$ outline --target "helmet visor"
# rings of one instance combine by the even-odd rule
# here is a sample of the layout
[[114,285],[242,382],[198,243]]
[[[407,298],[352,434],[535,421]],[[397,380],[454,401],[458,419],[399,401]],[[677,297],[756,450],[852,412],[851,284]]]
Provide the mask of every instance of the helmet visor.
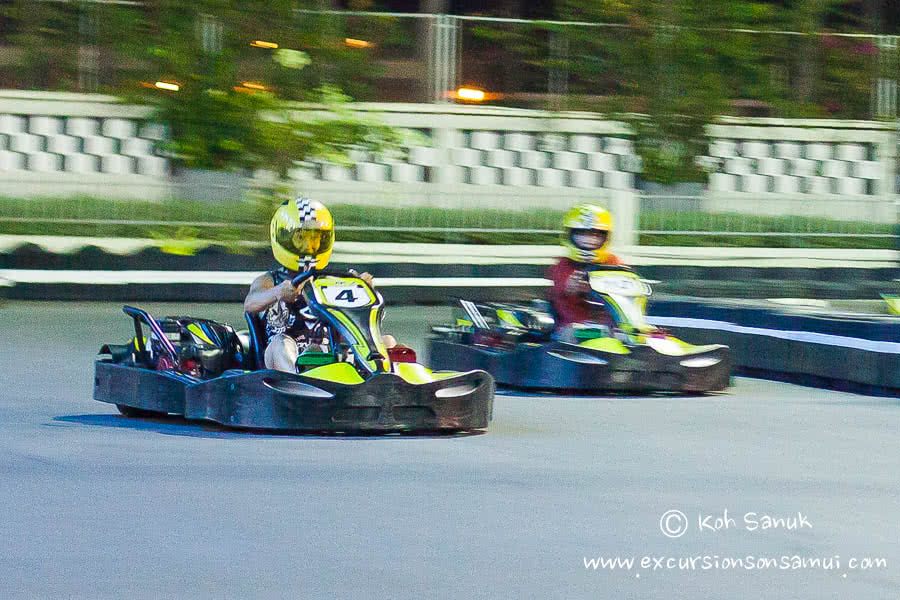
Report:
[[601,249],[606,243],[608,239],[608,231],[595,229],[572,229],[570,236],[570,241],[577,249],[591,251]]
[[317,256],[331,249],[334,237],[333,230],[326,230],[315,227],[296,227],[292,228],[280,228],[276,231],[275,240],[282,247],[293,254],[301,257],[312,256]]

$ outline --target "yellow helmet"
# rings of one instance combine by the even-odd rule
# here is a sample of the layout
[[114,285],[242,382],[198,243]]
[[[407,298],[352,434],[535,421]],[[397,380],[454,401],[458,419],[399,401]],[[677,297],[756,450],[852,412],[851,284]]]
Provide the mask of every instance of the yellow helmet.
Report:
[[586,203],[581,203],[572,208],[565,216],[563,222],[564,230],[562,244],[568,250],[567,255],[573,261],[585,263],[600,263],[606,260],[609,254],[610,234],[613,226],[611,213],[597,205]]
[[271,220],[270,229],[270,237],[272,249],[275,259],[283,266],[293,271],[299,271],[309,267],[323,269],[329,262],[334,242],[334,224],[332,215],[326,207],[319,202],[299,197],[294,200],[285,201],[278,209]]

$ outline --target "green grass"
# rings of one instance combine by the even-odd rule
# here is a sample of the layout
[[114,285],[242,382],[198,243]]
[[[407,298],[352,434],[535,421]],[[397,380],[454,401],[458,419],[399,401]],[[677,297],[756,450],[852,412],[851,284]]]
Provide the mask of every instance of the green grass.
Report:
[[[113,201],[87,197],[69,199],[32,199],[0,198],[0,216],[25,219],[17,222],[0,221],[0,234],[151,238],[160,239],[203,240],[228,244],[240,241],[266,241],[269,219],[276,203],[268,198],[260,197],[246,202],[213,204],[178,201],[157,202],[141,201]],[[895,225],[833,220],[816,217],[781,216],[777,217],[719,213],[644,211],[639,224],[642,230],[674,231],[670,233],[640,235],[641,245],[683,246],[894,248],[897,241],[891,237],[814,237],[803,233],[894,234]],[[565,211],[555,210],[511,211],[489,210],[463,210],[333,205],[332,209],[337,225],[337,239],[343,241],[468,243],[487,244],[557,244],[560,238],[554,233],[456,232],[427,232],[419,228],[468,228],[557,230]],[[719,232],[746,232],[752,235],[686,235],[675,232],[685,230]],[[349,227],[401,227],[405,231],[349,230]],[[94,223],[52,223],[46,219],[98,220]],[[791,233],[784,236],[766,236],[762,232]],[[135,221],[152,221],[160,223],[138,225]],[[215,227],[202,226],[211,223],[223,224]]]
[[713,247],[755,247],[778,248],[831,248],[854,249],[897,249],[898,241],[894,238],[838,237],[770,236],[759,235],[753,236],[699,235],[658,234],[640,234],[639,244],[645,246],[690,246]]
[[[716,213],[657,211],[648,211],[641,215],[640,230],[672,232],[640,235],[640,245],[677,246],[754,247],[776,247],[781,248],[802,247],[878,249],[895,249],[898,241],[892,237],[865,237],[869,235],[895,235],[898,225],[791,215],[781,216],[748,215],[739,213]],[[715,234],[703,235],[688,235],[673,233],[679,231],[741,232],[742,235]],[[843,234],[831,237],[804,234]],[[763,235],[763,233],[775,233],[791,235]]]
[[[265,241],[268,236],[268,224],[276,203],[266,199],[235,203],[210,204],[179,201],[158,202],[101,200],[96,198],[54,199],[22,199],[0,198],[0,216],[35,220],[22,222],[0,221],[1,234],[194,239],[228,242],[244,240]],[[437,242],[492,244],[540,243],[554,244],[558,242],[558,234],[530,234],[495,232],[424,232],[418,228],[464,228],[557,229],[564,211],[537,211],[521,212],[333,205],[331,209],[336,222],[337,239],[344,241]],[[402,227],[408,231],[348,230],[341,227]],[[70,219],[132,222],[70,223],[46,222],[46,219]],[[134,221],[154,221],[174,224],[135,224]],[[225,226],[202,226],[206,223]]]

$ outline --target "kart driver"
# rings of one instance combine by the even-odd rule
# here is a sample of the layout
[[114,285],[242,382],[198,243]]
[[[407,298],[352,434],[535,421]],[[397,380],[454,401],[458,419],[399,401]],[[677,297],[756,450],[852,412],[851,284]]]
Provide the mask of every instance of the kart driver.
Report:
[[592,322],[614,326],[611,315],[588,304],[585,297],[589,291],[588,273],[597,265],[623,265],[619,258],[609,251],[612,217],[608,211],[598,205],[583,203],[575,206],[564,216],[562,245],[567,249],[567,254],[548,270],[547,277],[554,282],[548,295],[556,315],[558,329],[575,323]]
[[[265,353],[265,368],[297,373],[297,359],[301,351],[318,350],[325,340],[322,324],[308,311],[300,294],[301,289],[309,282],[309,278],[296,287],[290,282],[301,272],[310,268],[324,269],[329,262],[335,237],[333,217],[326,207],[317,201],[299,198],[283,202],[270,222],[270,237],[273,254],[279,265],[255,279],[244,302],[244,311],[259,313],[264,325],[267,342]],[[383,340],[387,348],[395,347],[396,341],[391,335],[384,335]],[[368,272],[358,276],[371,286],[374,278]]]

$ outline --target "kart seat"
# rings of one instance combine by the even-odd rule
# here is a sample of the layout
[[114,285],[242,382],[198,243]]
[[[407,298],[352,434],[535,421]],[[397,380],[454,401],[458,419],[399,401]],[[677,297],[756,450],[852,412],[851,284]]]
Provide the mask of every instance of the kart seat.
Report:
[[236,333],[237,338],[242,349],[242,355],[246,354],[250,351],[251,343],[251,335],[249,330],[237,330]]
[[247,349],[247,363],[245,367],[248,370],[257,370],[265,368],[265,332],[262,322],[257,313],[245,312],[245,318],[249,327],[249,346]]
[[137,364],[137,355],[134,342],[127,344],[106,344],[102,346],[98,353],[99,355],[109,354],[113,363],[118,364],[128,363],[133,364]]

